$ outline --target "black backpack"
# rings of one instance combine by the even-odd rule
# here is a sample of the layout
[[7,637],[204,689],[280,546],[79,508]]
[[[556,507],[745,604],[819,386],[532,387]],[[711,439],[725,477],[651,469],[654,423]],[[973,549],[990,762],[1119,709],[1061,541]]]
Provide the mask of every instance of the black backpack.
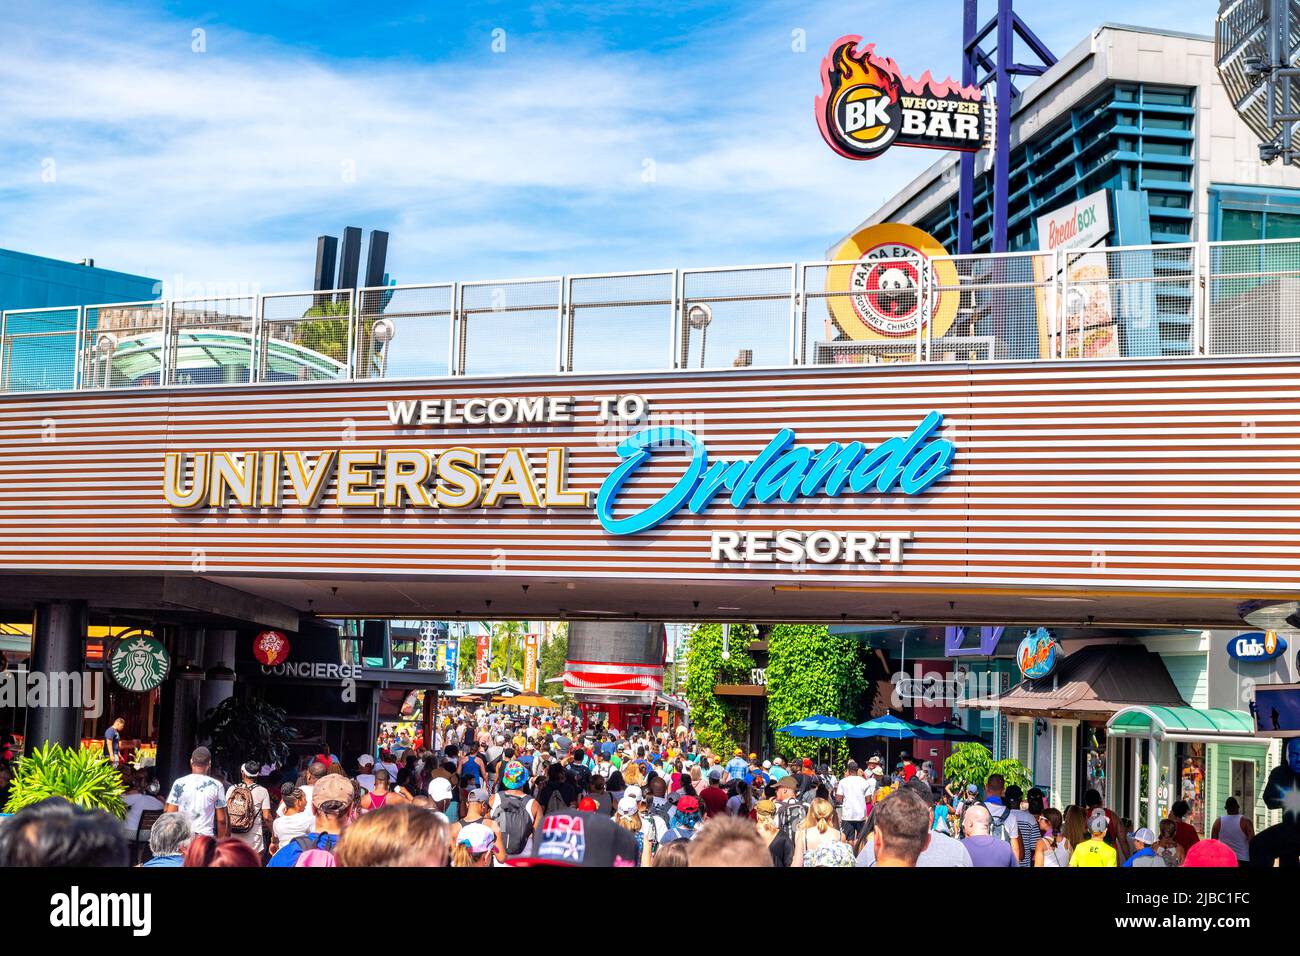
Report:
[[491,818],[499,823],[503,836],[507,854],[513,856],[524,852],[533,833],[533,819],[527,808],[528,796],[504,792],[499,795],[499,805],[491,812]]

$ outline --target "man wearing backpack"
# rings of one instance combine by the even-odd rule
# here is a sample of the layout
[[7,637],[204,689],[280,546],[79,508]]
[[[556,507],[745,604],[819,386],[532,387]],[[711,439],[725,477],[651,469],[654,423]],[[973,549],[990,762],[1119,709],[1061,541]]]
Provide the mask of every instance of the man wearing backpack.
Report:
[[255,761],[248,761],[241,766],[241,782],[229,788],[226,794],[226,804],[228,823],[231,835],[247,844],[261,856],[266,845],[264,831],[269,831],[273,823],[269,793],[266,788],[257,784],[256,778],[261,768]]
[[985,784],[985,800],[976,805],[987,811],[989,819],[987,835],[1007,843],[1010,847],[1017,861],[1022,858],[1022,846],[1015,818],[1010,809],[1004,802],[1005,780],[1001,774],[991,774]]
[[528,772],[519,761],[510,761],[504,767],[501,777],[502,787],[491,800],[491,819],[497,823],[502,833],[507,857],[526,855],[533,833],[540,828],[542,813],[540,804],[529,796],[525,788],[528,781]]
[[781,831],[793,843],[796,838],[796,833],[807,812],[807,807],[796,795],[799,782],[795,779],[795,775],[789,775],[776,782],[776,824]]
[[544,815],[563,812],[568,808],[576,807],[581,792],[570,779],[564,765],[559,763],[551,763],[547,771],[547,782],[540,790],[537,800],[542,806]]

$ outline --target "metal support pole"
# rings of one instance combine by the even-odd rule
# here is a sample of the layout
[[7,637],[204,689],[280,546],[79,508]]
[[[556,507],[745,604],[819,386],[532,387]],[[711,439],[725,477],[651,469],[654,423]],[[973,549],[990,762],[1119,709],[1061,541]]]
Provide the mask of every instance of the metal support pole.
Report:
[[1013,17],[1011,0],[998,0],[996,102],[996,141],[994,161],[994,191],[992,252],[1007,252],[1007,229],[1009,182],[1010,123],[1013,109],[1010,70],[1013,63]]
[[1130,789],[1132,800],[1132,807],[1129,817],[1136,825],[1139,820],[1141,796],[1141,738],[1135,737],[1130,739],[1131,750],[1130,761],[1131,774]]
[[[959,164],[958,245],[958,254],[970,254],[973,250],[973,207],[975,154],[965,152],[960,155]],[[978,26],[978,0],[964,0],[963,23],[963,41],[962,80],[963,86],[972,86],[976,80],[976,62],[975,37]]]
[[1160,745],[1155,737],[1148,739],[1148,792],[1147,827],[1155,831],[1159,823],[1158,812],[1159,756]]

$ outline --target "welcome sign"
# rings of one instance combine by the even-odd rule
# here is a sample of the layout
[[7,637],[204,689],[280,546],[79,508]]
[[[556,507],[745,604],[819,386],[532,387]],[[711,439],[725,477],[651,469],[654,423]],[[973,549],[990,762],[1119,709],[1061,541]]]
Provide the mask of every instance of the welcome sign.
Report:
[[[337,509],[420,509],[443,514],[511,506],[535,510],[591,508],[589,493],[569,485],[569,447],[549,446],[536,464],[522,444],[492,451],[496,461],[489,467],[489,449],[457,444],[446,448],[324,449],[313,452],[294,449],[166,452],[163,467],[163,498],[173,509],[279,510],[289,505],[319,510],[331,497]],[[950,472],[957,447],[940,436],[944,415],[930,410],[910,432],[870,446],[861,440],[832,441],[819,448],[798,445],[794,429],[781,428],[753,458],[713,459],[702,436],[676,425],[642,427],[617,445],[618,464],[605,477],[595,496],[594,514],[609,535],[634,535],[653,529],[683,511],[698,516],[721,501],[742,512],[749,504],[796,504],[803,499],[866,495],[919,495]],[[910,531],[856,532],[717,532],[710,549],[714,561],[829,561],[843,559],[863,564],[900,563]],[[556,405],[518,400],[473,400],[477,425],[520,421],[520,409],[539,409],[528,421],[572,424],[575,403],[561,402],[559,415],[548,419],[544,411]],[[625,506],[627,487],[666,456],[680,462],[683,450],[688,455],[675,482],[655,500],[643,507]],[[413,404],[388,407],[390,419],[402,425],[468,423],[452,399],[421,415]],[[617,405],[603,404],[605,414],[622,407],[625,421],[646,414],[649,402],[624,398]],[[492,422],[490,409],[500,406],[499,421]]]

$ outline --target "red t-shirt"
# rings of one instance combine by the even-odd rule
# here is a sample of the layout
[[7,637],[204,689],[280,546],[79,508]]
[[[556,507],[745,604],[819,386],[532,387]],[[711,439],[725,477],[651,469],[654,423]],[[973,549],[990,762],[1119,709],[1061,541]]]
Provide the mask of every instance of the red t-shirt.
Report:
[[1176,829],[1174,840],[1186,851],[1199,841],[1199,837],[1194,827],[1187,823],[1181,820],[1176,822]]

